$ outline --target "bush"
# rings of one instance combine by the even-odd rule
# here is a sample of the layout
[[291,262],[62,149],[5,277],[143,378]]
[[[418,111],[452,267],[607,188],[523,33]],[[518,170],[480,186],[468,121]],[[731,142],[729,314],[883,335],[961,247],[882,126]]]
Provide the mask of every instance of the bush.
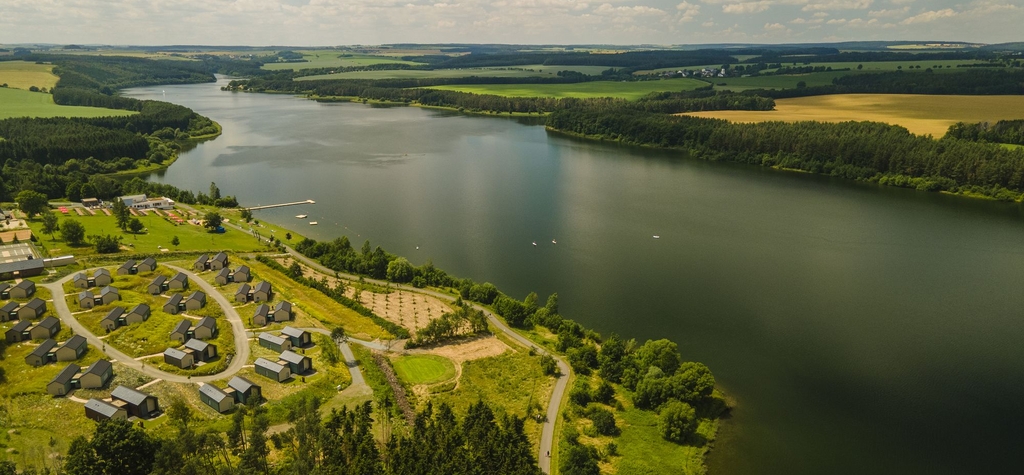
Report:
[[599,434],[609,436],[616,435],[619,433],[619,429],[617,428],[614,416],[611,412],[599,406],[595,406],[589,410],[588,417],[593,423],[595,428]]
[[659,422],[659,427],[661,434],[664,439],[678,443],[684,443],[692,437],[696,430],[697,426],[697,420],[695,410],[690,405],[683,402],[673,400],[667,403],[662,407]]
[[109,235],[102,236],[96,235],[91,237],[98,253],[105,254],[115,253],[119,251],[120,237],[115,237],[108,234]]
[[560,373],[556,361],[552,356],[548,355],[542,355],[540,358],[540,364],[543,371],[545,375],[551,376],[555,376]]
[[590,391],[585,381],[579,380],[577,384],[569,393],[569,398],[571,403],[584,407],[590,403],[592,399]]
[[614,400],[615,391],[612,385],[607,381],[602,381],[595,390],[593,394],[593,399],[598,402],[605,404],[611,404]]
[[591,448],[574,444],[569,446],[565,453],[561,455],[560,472],[563,475],[600,475],[600,469]]
[[597,351],[596,347],[590,344],[568,349],[566,355],[569,363],[575,371],[582,375],[586,375],[590,374],[592,368],[598,367]]

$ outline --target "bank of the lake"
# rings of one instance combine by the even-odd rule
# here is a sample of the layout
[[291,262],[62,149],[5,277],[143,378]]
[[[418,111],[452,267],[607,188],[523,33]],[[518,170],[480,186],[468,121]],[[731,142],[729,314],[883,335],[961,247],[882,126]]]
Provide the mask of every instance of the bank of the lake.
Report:
[[[263,204],[314,199],[318,205],[259,211],[257,216],[322,240],[346,234],[358,246],[365,238],[418,264],[429,259],[452,274],[492,282],[514,296],[558,291],[564,314],[600,331],[642,339],[667,337],[679,343],[685,359],[706,362],[736,405],[731,421],[724,423],[710,460],[712,474],[1007,473],[1016,471],[1024,438],[1015,425],[1024,415],[1017,401],[1024,396],[1024,333],[1017,317],[1024,301],[1016,283],[1024,279],[1024,254],[1018,245],[1024,226],[1020,206],[743,165],[682,159],[674,152],[567,138],[511,117],[477,117],[412,107],[377,108],[357,103],[327,104],[279,95],[226,93],[211,84],[132,89],[132,97],[155,97],[166,89],[166,100],[185,105],[223,124],[223,136],[200,145],[153,179],[189,189],[204,189],[213,181],[244,203]],[[318,227],[295,220],[307,213]]]

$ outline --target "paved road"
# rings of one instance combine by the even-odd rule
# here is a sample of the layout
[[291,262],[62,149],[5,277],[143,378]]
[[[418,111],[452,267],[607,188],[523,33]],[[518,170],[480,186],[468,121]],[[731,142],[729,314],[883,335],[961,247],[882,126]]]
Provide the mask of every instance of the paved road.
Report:
[[[352,381],[352,386],[357,386],[359,385],[366,386],[365,380],[361,373],[358,363],[347,342],[343,340],[337,344],[345,360],[346,365],[351,373]],[[304,330],[330,336],[330,331],[318,328],[301,328]],[[358,340],[352,340],[359,344],[366,344],[371,343]]]
[[[544,473],[550,473],[550,453],[554,445],[554,428],[559,412],[560,404],[563,399],[571,372],[569,365],[560,357],[540,347],[521,335],[513,331],[488,309],[475,303],[469,303],[472,307],[485,313],[491,323],[498,329],[523,346],[534,349],[536,353],[552,356],[556,361],[560,375],[557,379],[546,412],[546,420],[543,425],[538,456],[539,466]],[[456,297],[427,289],[421,289],[409,286],[363,277],[365,281],[378,285],[394,287],[409,292],[415,292],[435,297],[443,300],[454,301]],[[299,253],[289,246],[284,245],[286,252],[306,265],[328,275],[334,275],[336,272]],[[340,277],[351,280],[358,280],[361,276],[344,273],[336,273]],[[247,233],[252,231],[232,223],[226,223],[236,229]]]
[[166,372],[137,360],[111,346],[106,346],[104,342],[86,328],[74,317],[66,302],[63,284],[73,278],[74,274],[69,275],[56,282],[40,285],[49,289],[53,296],[53,305],[60,319],[77,334],[84,336],[91,345],[99,349],[109,357],[150,377],[178,383],[198,383],[218,380],[234,375],[244,366],[249,357],[249,347],[243,322],[228,300],[216,290],[213,286],[190,271],[174,266],[166,265],[171,269],[183,272],[206,293],[223,308],[227,320],[231,324],[235,342],[236,353],[228,367],[224,371],[211,375],[190,377]]

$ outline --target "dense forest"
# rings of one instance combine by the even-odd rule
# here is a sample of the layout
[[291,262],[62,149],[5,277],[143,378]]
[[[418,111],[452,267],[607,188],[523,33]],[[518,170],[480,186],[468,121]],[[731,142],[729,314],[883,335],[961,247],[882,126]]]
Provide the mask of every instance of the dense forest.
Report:
[[975,124],[971,124],[959,123],[951,126],[947,134],[948,137],[974,141],[979,141],[997,143],[1024,145],[1024,120],[1008,120],[1006,121],[999,121],[993,124],[987,122]]

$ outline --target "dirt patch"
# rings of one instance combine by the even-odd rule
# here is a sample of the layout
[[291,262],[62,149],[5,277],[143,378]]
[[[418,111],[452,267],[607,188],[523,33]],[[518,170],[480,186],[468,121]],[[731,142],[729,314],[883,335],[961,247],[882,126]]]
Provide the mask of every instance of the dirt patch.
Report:
[[462,366],[459,364],[465,361],[485,358],[499,355],[510,349],[509,346],[494,336],[485,336],[458,343],[439,346],[420,350],[424,353],[433,354],[447,358],[455,362],[457,367]]

